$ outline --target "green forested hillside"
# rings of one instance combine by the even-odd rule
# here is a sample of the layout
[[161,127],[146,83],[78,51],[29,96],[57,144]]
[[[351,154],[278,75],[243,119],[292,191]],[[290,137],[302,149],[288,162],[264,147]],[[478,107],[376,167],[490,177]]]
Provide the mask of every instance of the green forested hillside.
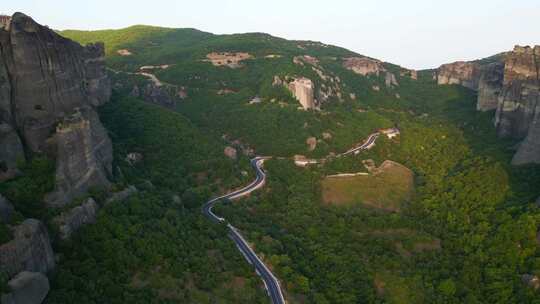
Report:
[[[71,241],[58,243],[58,250],[62,258],[59,268],[52,281],[52,290],[47,299],[48,303],[213,303],[215,298],[219,298],[221,303],[266,303],[266,298],[259,280],[227,237],[227,230],[222,226],[208,222],[200,211],[200,204],[213,194],[246,182],[247,178],[241,176],[240,171],[248,166],[247,161],[234,163],[223,156],[219,141],[200,132],[183,116],[137,100],[116,96],[101,109],[101,119],[109,131],[114,143],[115,161],[119,168],[117,174],[119,186],[123,183],[129,183],[137,186],[141,192],[125,201],[112,203],[101,209],[97,223],[86,227]],[[123,159],[129,151],[141,153],[144,158],[139,164],[131,165]]]
[[[257,154],[289,157],[296,154],[317,157],[345,151],[375,130],[395,126],[402,130],[398,140],[379,139],[374,149],[355,156],[334,159],[323,166],[304,169],[296,167],[290,159],[274,159],[267,162],[268,182],[265,188],[247,199],[222,206],[217,210],[244,232],[283,282],[289,303],[536,303],[537,294],[520,281],[523,273],[540,274],[540,254],[536,238],[539,214],[533,202],[540,193],[540,168],[536,166],[511,168],[509,164],[515,142],[498,140],[491,124],[492,115],[475,111],[475,92],[456,86],[437,86],[430,71],[420,71],[417,80],[401,73],[405,69],[389,63],[383,63],[384,68],[395,75],[398,85],[385,85],[385,73],[362,76],[343,68],[341,58],[359,55],[341,48],[308,41],[289,41],[264,34],[214,35],[193,30],[171,29],[138,26],[120,30],[88,32],[65,31],[61,34],[84,43],[101,40],[107,43],[107,62],[111,69],[134,73],[143,65],[172,65],[166,69],[153,71],[160,80],[186,88],[189,96],[174,108],[180,114],[123,97],[130,92],[125,90],[103,109],[102,118],[111,132],[119,164],[127,152],[139,151],[146,155],[143,163],[137,167],[121,166],[126,182],[141,184],[147,178],[159,189],[133,199],[133,204],[123,204],[106,210],[100,219],[104,224],[91,227],[63,252],[69,257],[60,269],[80,280],[63,280],[60,274],[54,284],[53,300],[76,295],[83,289],[95,302],[118,291],[71,284],[87,278],[87,272],[77,270],[81,260],[105,272],[125,262],[128,270],[142,263],[142,274],[157,281],[153,283],[130,284],[129,295],[154,295],[171,286],[183,286],[179,302],[203,303],[223,298],[232,303],[266,301],[251,270],[226,238],[222,227],[212,225],[195,212],[208,197],[246,183],[249,179],[240,175],[241,170],[249,171],[245,157],[237,163],[224,160],[222,135],[254,148]],[[378,164],[387,159],[401,162],[415,173],[416,195],[397,212],[387,212],[357,204],[346,206],[325,205],[321,201],[320,180],[328,174],[363,171],[361,160],[372,159]],[[317,111],[298,111],[298,103],[285,88],[272,85],[274,76],[301,76],[311,78],[317,87],[333,85],[331,81],[320,76],[314,67],[339,80],[341,99],[334,95]],[[129,260],[120,258],[127,252],[108,248],[119,261],[93,261],[87,253],[100,249],[111,236],[120,236],[115,248],[136,243],[138,247],[152,249],[129,252]],[[217,67],[203,60],[210,52],[247,52],[254,56],[240,68]],[[248,278],[245,287],[232,295],[222,296],[224,286],[237,277]],[[133,281],[133,270],[117,274],[113,271],[105,276],[122,284]],[[309,55],[318,60],[317,66],[294,64],[293,57]],[[305,141],[310,137],[318,138],[317,147],[309,152]],[[182,203],[178,205],[167,198],[174,193],[180,194]],[[166,236],[155,237],[148,231],[158,227]],[[132,56],[119,56],[118,49],[129,49]],[[261,97],[262,103],[248,104],[255,95]],[[141,206],[152,209],[145,213],[135,210]],[[226,89],[231,92],[220,95],[216,92]],[[196,252],[204,249],[206,254],[197,256]],[[91,280],[98,281],[99,275],[94,273]]]

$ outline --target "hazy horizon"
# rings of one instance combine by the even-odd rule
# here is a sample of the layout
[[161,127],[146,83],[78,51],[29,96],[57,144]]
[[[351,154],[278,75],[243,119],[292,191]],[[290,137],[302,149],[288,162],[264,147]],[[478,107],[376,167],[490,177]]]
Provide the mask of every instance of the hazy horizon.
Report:
[[540,3],[532,0],[510,1],[497,0],[487,1],[471,1],[457,0],[450,3],[436,3],[426,0],[409,1],[405,3],[395,0],[386,1],[382,4],[375,1],[356,1],[348,0],[334,1],[331,6],[313,1],[296,1],[290,3],[282,0],[272,1],[270,5],[259,5],[247,0],[221,0],[217,6],[211,0],[200,0],[195,3],[169,0],[156,0],[151,3],[140,1],[109,1],[97,0],[90,3],[75,3],[65,0],[57,0],[45,2],[20,0],[6,5],[0,10],[0,14],[12,14],[19,11],[31,16],[38,22],[59,30],[70,29],[88,30],[117,29],[139,24],[178,28],[192,28],[217,34],[261,32],[292,40],[313,40],[346,48],[361,54],[410,68],[421,69],[434,68],[442,64],[459,60],[471,60],[483,58],[512,49],[514,45],[531,45],[540,44]]

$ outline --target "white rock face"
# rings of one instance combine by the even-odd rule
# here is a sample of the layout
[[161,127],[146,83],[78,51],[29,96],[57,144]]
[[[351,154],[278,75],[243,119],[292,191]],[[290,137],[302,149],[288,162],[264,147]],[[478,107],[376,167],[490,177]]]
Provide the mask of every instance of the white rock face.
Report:
[[304,110],[312,109],[316,108],[316,104],[314,98],[314,84],[310,79],[302,77],[294,80],[287,85],[289,89],[300,103]]
[[11,292],[7,294],[3,294],[1,298],[1,304],[41,304],[50,290],[49,282],[46,276],[38,272],[25,272],[20,273],[8,282],[8,287],[10,288]]

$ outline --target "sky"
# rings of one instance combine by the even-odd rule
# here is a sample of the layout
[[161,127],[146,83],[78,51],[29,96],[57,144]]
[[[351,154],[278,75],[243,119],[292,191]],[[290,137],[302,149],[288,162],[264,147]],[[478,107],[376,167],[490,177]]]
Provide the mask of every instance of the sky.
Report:
[[133,0],[129,1],[109,0],[78,1],[68,0],[3,0],[0,9],[0,14],[10,14],[19,11],[31,16],[38,22],[55,29],[100,29],[121,28],[136,24],[143,24],[170,27],[188,27],[218,34],[253,32],[263,32],[286,39],[319,41],[347,48],[358,53],[414,69],[433,68],[445,63],[461,60],[470,60],[482,58],[512,49],[515,44],[526,45],[540,44],[540,0],[352,0],[212,0],[179,1],[169,0]]

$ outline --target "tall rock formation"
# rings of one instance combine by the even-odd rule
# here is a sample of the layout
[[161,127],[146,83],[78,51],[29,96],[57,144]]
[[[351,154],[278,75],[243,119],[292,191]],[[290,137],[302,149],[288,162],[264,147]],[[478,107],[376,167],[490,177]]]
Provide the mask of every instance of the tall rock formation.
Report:
[[84,47],[57,34],[48,28],[38,24],[31,18],[21,13],[16,13],[10,18],[4,16],[0,29],[0,144],[0,177],[16,170],[16,160],[35,153],[45,153],[56,160],[56,187],[55,194],[50,196],[52,205],[63,205],[93,186],[107,186],[111,168],[112,154],[111,142],[98,118],[94,107],[101,105],[109,99],[111,90],[104,64],[104,44],[92,44]]
[[481,111],[496,110],[494,121],[497,133],[501,137],[523,139],[511,163],[517,165],[532,163],[540,163],[540,46],[530,47],[515,46],[514,51],[492,57],[496,60],[485,65],[478,62],[460,62],[443,65],[438,69],[436,76],[438,84],[459,84],[478,91],[477,109]]
[[313,109],[317,109],[318,103],[315,97],[315,87],[313,81],[307,78],[303,77],[295,78],[288,76],[282,79],[278,76],[274,76],[273,82],[273,86],[285,86],[299,102],[304,110]]
[[512,160],[512,164],[519,165],[530,163],[540,163],[540,45],[533,48],[516,46],[513,52],[508,53],[505,63],[503,88],[497,109],[495,121],[498,133],[502,136],[510,136],[516,138],[525,138],[520,144],[517,152]]
[[316,102],[314,98],[314,85],[312,81],[307,78],[302,77],[295,79],[287,85],[289,89],[302,106],[304,110],[312,109],[316,108]]
[[534,119],[536,109],[539,99],[540,91],[539,74],[540,46],[532,48],[516,46],[513,52],[508,53],[505,60],[504,77],[502,84],[502,91],[498,103],[495,121],[498,134],[503,137],[522,138],[528,135],[529,127]]

